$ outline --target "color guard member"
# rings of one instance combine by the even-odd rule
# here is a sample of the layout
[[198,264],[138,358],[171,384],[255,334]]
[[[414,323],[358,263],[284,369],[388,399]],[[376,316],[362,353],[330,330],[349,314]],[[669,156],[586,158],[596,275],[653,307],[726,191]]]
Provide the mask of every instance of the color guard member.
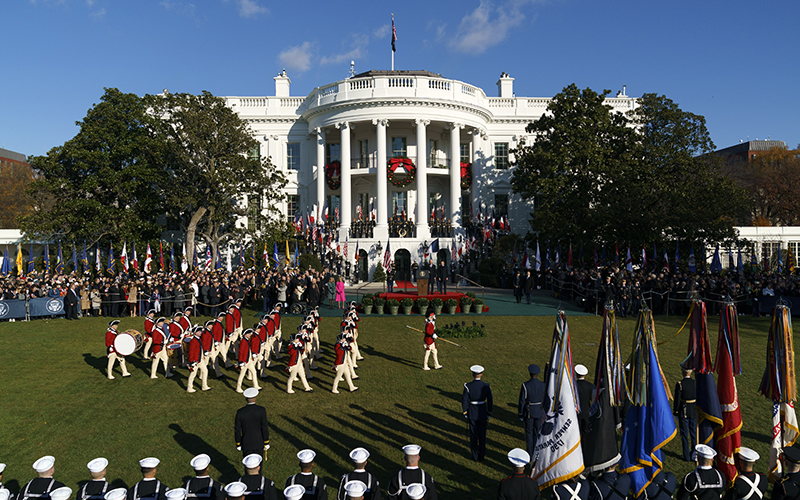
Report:
[[471,382],[464,384],[464,390],[462,396],[462,412],[469,422],[470,445],[473,459],[480,462],[485,457],[485,447],[487,424],[493,410],[493,399],[490,385],[480,380],[485,369],[480,365],[472,365],[470,370],[474,378]]
[[243,495],[246,500],[278,500],[278,493],[273,481],[264,477],[261,473],[263,458],[261,454],[250,454],[245,456],[242,462],[245,467],[245,475],[239,478],[239,481],[245,484],[247,488]]
[[252,349],[251,338],[253,333],[253,329],[248,329],[243,332],[243,336],[239,342],[238,357],[238,362],[237,367],[240,371],[237,383],[236,392],[243,393],[242,385],[245,375],[249,373],[252,378],[254,389],[260,389],[255,371],[256,354],[253,353]]
[[145,337],[143,351],[143,360],[150,360],[150,351],[153,343],[152,332],[155,326],[155,316],[156,312],[153,308],[147,311],[146,316],[144,323],[144,329]]
[[17,497],[17,500],[28,500],[33,498],[41,500],[52,500],[51,493],[60,488],[64,487],[64,484],[58,481],[53,478],[55,458],[51,456],[44,456],[36,461],[32,466],[37,473],[38,477],[31,480],[23,487]]
[[347,356],[350,349],[350,343],[340,334],[334,347],[335,355],[333,370],[334,369],[336,373],[333,383],[332,393],[339,395],[338,386],[342,379],[344,378],[348,385],[350,392],[354,392],[360,389],[353,385],[350,367],[348,367]]
[[188,365],[190,372],[187,384],[187,392],[192,393],[196,392],[193,386],[194,381],[199,371],[201,380],[201,390],[206,391],[212,389],[207,385],[208,372],[207,365],[209,352],[205,350],[200,335],[204,329],[200,326],[194,327],[188,343]]
[[184,486],[187,499],[220,500],[224,500],[223,488],[222,484],[209,477],[209,468],[211,460],[207,454],[201,454],[196,456],[190,461],[190,465],[195,472],[195,477],[187,481]]
[[292,389],[293,382],[299,378],[303,385],[305,392],[313,392],[313,390],[308,384],[301,357],[304,347],[302,342],[298,335],[289,338],[291,342],[288,347],[289,358],[287,370],[289,377],[287,383],[287,393],[292,394],[296,393]]
[[365,470],[370,453],[364,448],[359,447],[351,451],[349,455],[354,464],[354,471],[343,475],[340,481],[337,497],[337,500],[346,500],[346,486],[355,480],[365,485],[360,495],[364,500],[381,500],[380,486],[378,480],[370,473]]
[[535,364],[531,364],[528,368],[530,376],[529,380],[523,383],[520,391],[518,409],[518,417],[524,424],[527,452],[530,457],[533,453],[535,444],[544,416],[541,403],[546,389],[544,382],[540,381],[538,377],[540,370],[539,366]]
[[136,483],[128,492],[127,500],[167,500],[166,493],[168,488],[155,477],[160,460],[153,457],[149,457],[139,461],[140,466],[143,479]]
[[629,497],[629,493],[631,486],[631,480],[628,474],[623,473],[621,474],[616,471],[616,465],[621,456],[617,455],[615,462],[593,480],[590,484],[589,500],[625,500]]
[[713,467],[713,462],[717,452],[712,448],[706,445],[698,444],[695,448],[697,459],[697,468],[685,476],[676,496],[676,500],[720,500],[721,496],[724,491],[726,482],[724,477],[720,471]]
[[683,451],[683,457],[685,461],[693,461],[692,452],[697,444],[696,431],[696,386],[695,382],[691,377],[693,370],[682,367],[683,378],[675,384],[673,413],[678,417]]
[[755,463],[760,457],[758,453],[751,449],[746,447],[741,447],[739,451],[739,474],[735,479],[732,485],[725,495],[725,500],[762,500],[766,492],[769,485],[768,478],[763,474],[753,471]]
[[783,475],[780,481],[773,486],[772,495],[772,500],[797,500],[800,496],[800,449],[791,446],[783,448],[781,455],[783,459],[784,471]]

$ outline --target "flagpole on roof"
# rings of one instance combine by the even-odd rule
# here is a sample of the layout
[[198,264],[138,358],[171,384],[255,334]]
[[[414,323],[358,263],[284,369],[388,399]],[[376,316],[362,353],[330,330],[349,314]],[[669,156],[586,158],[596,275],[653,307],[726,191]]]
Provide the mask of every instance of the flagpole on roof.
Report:
[[394,71],[394,54],[396,49],[395,44],[396,40],[397,40],[395,27],[394,22],[394,15],[393,13],[391,14],[392,20],[392,29],[391,44],[392,48],[391,59],[391,70]]

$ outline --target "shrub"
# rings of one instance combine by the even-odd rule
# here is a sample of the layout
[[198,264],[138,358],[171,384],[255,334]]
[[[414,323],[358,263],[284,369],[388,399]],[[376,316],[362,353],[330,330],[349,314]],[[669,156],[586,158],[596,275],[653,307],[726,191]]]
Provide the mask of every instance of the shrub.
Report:
[[[436,297],[431,300],[430,303],[433,307],[441,307],[443,304],[443,302],[441,298]],[[453,300],[454,299],[449,299],[448,301],[449,303],[449,300]]]
[[361,305],[364,306],[372,306],[374,302],[373,303],[373,299],[374,298],[365,296],[365,297],[362,298]]
[[383,308],[386,303],[386,300],[382,297],[376,296],[373,300],[373,304],[377,307]]
[[310,254],[301,254],[299,260],[299,265],[300,269],[305,270],[311,267],[320,273],[322,271],[322,267],[321,263],[319,259],[316,255]]
[[387,301],[388,306],[391,308],[399,307],[400,303],[397,299],[392,298]]
[[466,326],[466,322],[444,325],[443,327],[435,329],[435,333],[439,336],[447,338],[478,338],[488,336],[483,325],[479,325],[475,322],[470,326]]
[[468,296],[464,296],[459,299],[460,304],[464,304],[468,305],[472,303],[473,299]]
[[421,313],[424,313],[427,309],[430,303],[428,299],[423,297],[416,300],[415,303],[418,309]]
[[401,300],[400,303],[403,307],[409,307],[413,306],[414,302],[411,298],[406,297]]
[[465,294],[465,295],[473,299],[477,298],[475,292],[470,291]]
[[374,298],[375,294],[368,293],[364,295],[363,298],[370,298],[370,299]]
[[378,262],[376,266],[375,270],[373,274],[373,281],[376,282],[385,282],[386,280],[386,274],[381,262]]
[[[450,298],[444,303],[449,307],[454,307],[458,305],[458,301],[454,298]],[[441,299],[438,299],[440,301],[441,303]],[[433,299],[436,300],[438,300],[437,299]]]

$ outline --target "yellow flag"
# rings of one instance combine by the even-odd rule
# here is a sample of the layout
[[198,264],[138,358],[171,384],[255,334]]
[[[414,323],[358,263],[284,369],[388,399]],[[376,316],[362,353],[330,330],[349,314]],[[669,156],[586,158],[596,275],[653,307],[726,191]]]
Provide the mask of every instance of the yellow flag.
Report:
[[16,260],[17,269],[18,273],[18,277],[23,275],[23,263],[21,247],[21,243],[18,243],[18,250]]
[[285,251],[286,249],[285,256],[285,266],[287,269],[290,265],[290,260],[289,247],[288,240],[286,240],[285,245]]

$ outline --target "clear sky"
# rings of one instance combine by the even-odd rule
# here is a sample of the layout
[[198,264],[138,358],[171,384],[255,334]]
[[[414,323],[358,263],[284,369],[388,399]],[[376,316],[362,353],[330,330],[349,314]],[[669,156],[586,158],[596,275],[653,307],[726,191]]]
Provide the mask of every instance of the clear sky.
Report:
[[395,14],[397,36],[396,69],[424,69],[479,86],[491,96],[496,95],[496,81],[502,71],[514,77],[517,96],[550,97],[574,81],[581,88],[620,90],[624,84],[630,97],[652,92],[669,96],[685,110],[704,115],[717,149],[751,138],[783,140],[792,148],[800,143],[800,66],[798,62],[800,1],[676,0],[671,2],[574,0],[349,1],[199,0],[4,0],[0,6],[2,68],[0,80],[0,147],[30,155],[40,155],[76,135],[76,124],[109,86],[140,95],[162,91],[199,93],[202,89],[221,96],[275,95],[272,77],[285,67],[292,81],[291,95],[306,96],[313,88],[347,77],[351,59],[357,72],[390,68],[391,12]]

